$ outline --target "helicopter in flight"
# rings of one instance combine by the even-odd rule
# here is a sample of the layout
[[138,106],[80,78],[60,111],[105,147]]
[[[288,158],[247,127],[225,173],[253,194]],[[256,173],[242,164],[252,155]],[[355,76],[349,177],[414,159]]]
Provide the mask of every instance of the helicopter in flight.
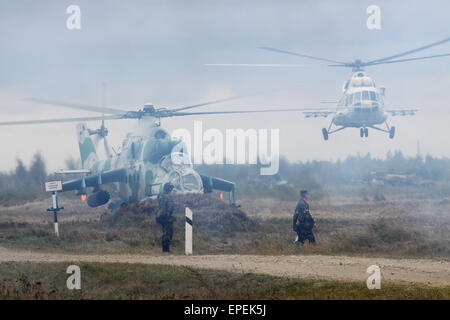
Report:
[[[339,101],[336,102],[336,108],[323,108],[311,111],[307,110],[303,111],[305,117],[310,118],[325,117],[332,116],[331,122],[328,128],[322,128],[323,139],[328,141],[329,135],[347,128],[360,128],[360,137],[368,137],[368,128],[387,133],[392,140],[395,135],[395,126],[389,126],[387,120],[389,116],[401,116],[414,115],[418,110],[414,108],[386,108],[383,99],[385,95],[385,88],[381,87],[377,88],[373,79],[366,74],[363,68],[373,66],[384,64],[389,64],[414,61],[449,56],[450,54],[443,54],[403,59],[398,58],[440,45],[450,41],[450,37],[446,39],[404,52],[375,60],[363,61],[359,59],[349,62],[337,61],[269,47],[260,47],[264,50],[316,60],[329,63],[329,67],[339,67],[352,68],[353,73],[350,79],[344,82],[342,89],[343,94]],[[258,67],[265,66],[281,66],[285,67],[290,65],[236,64],[206,64],[206,66],[254,66]],[[383,125],[386,127],[379,127]]]
[[[174,193],[182,194],[193,193],[210,193],[214,190],[228,192],[230,205],[235,206],[235,186],[233,182],[199,173],[194,169],[186,147],[182,140],[172,138],[168,132],[161,127],[161,118],[195,115],[256,113],[261,112],[286,112],[303,110],[305,109],[279,109],[236,111],[214,111],[190,112],[191,109],[240,98],[240,96],[172,109],[162,108],[157,108],[152,104],[146,104],[140,109],[133,111],[40,99],[24,99],[30,102],[65,107],[87,111],[102,113],[102,116],[91,117],[35,120],[8,122],[0,122],[0,126],[56,123],[79,122],[76,126],[77,139],[81,158],[82,169],[72,170],[62,170],[56,173],[65,174],[83,174],[81,178],[63,182],[61,192],[74,191],[91,207],[98,207],[109,203],[109,209],[114,210],[125,204],[135,202],[156,196],[161,193],[165,183],[169,182],[174,185]],[[120,151],[111,150],[107,141],[108,130],[105,125],[105,120],[123,120],[126,119],[138,119],[140,124],[138,132],[129,132],[122,143]],[[95,145],[102,140],[107,155],[107,159],[100,159]],[[101,121],[101,126],[95,130],[88,128],[86,121]],[[110,202],[111,194],[107,189],[106,185],[111,186],[117,193],[119,199]],[[92,188],[92,192],[88,195],[87,188]]]

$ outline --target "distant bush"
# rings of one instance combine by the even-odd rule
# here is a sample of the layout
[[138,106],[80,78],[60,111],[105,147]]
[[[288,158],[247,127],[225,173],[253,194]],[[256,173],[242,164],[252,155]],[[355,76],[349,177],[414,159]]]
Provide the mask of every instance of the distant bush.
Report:
[[47,177],[45,162],[41,154],[37,151],[32,160],[28,170],[21,159],[17,159],[16,167],[11,173],[0,172],[0,205],[7,206],[34,200],[44,196],[44,183]]
[[[420,156],[407,158],[399,151],[389,152],[384,160],[371,157],[370,153],[364,156],[349,156],[345,160],[331,161],[323,161],[289,162],[284,157],[280,159],[279,172],[271,176],[261,176],[259,170],[261,165],[197,165],[195,169],[202,173],[230,180],[236,183],[238,196],[261,197],[274,197],[284,200],[295,200],[298,196],[298,190],[307,189],[315,192],[310,192],[312,196],[321,197],[325,195],[357,196],[366,197],[371,193],[376,200],[382,200],[391,190],[408,192],[413,191],[418,194],[429,197],[445,197],[450,196],[450,159],[444,158],[434,158],[428,155],[424,159]],[[380,184],[380,187],[371,185],[373,180]]]

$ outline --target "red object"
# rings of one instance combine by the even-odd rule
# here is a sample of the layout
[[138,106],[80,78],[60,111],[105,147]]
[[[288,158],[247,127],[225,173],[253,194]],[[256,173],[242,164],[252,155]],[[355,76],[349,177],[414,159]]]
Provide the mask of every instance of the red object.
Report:
[[84,201],[86,200],[86,194],[81,194],[81,200]]
[[220,199],[223,200],[223,193],[220,193]]

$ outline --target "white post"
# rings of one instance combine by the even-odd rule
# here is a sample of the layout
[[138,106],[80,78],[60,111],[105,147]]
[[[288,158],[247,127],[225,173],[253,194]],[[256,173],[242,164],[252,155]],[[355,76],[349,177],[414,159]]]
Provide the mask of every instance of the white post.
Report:
[[186,207],[185,212],[186,217],[185,228],[185,254],[190,256],[193,252],[192,246],[193,248],[192,242],[193,214],[192,210],[190,208]]
[[54,222],[55,220],[54,224],[55,232],[56,237],[59,237],[59,231],[57,218],[57,214],[55,212],[54,217]]
[[[57,216],[57,211],[54,211],[54,223],[55,233],[56,237],[59,237],[59,232]],[[56,191],[52,193],[53,203],[53,209],[57,209],[58,207],[58,202],[57,193]]]

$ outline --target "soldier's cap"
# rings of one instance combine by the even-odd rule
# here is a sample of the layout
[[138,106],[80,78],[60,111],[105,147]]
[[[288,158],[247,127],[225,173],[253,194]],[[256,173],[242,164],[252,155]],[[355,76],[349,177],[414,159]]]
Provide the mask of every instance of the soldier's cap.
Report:
[[163,189],[165,192],[170,191],[174,189],[174,185],[169,182],[167,183],[165,183]]
[[309,194],[307,190],[301,190],[300,192],[301,196],[308,195]]

